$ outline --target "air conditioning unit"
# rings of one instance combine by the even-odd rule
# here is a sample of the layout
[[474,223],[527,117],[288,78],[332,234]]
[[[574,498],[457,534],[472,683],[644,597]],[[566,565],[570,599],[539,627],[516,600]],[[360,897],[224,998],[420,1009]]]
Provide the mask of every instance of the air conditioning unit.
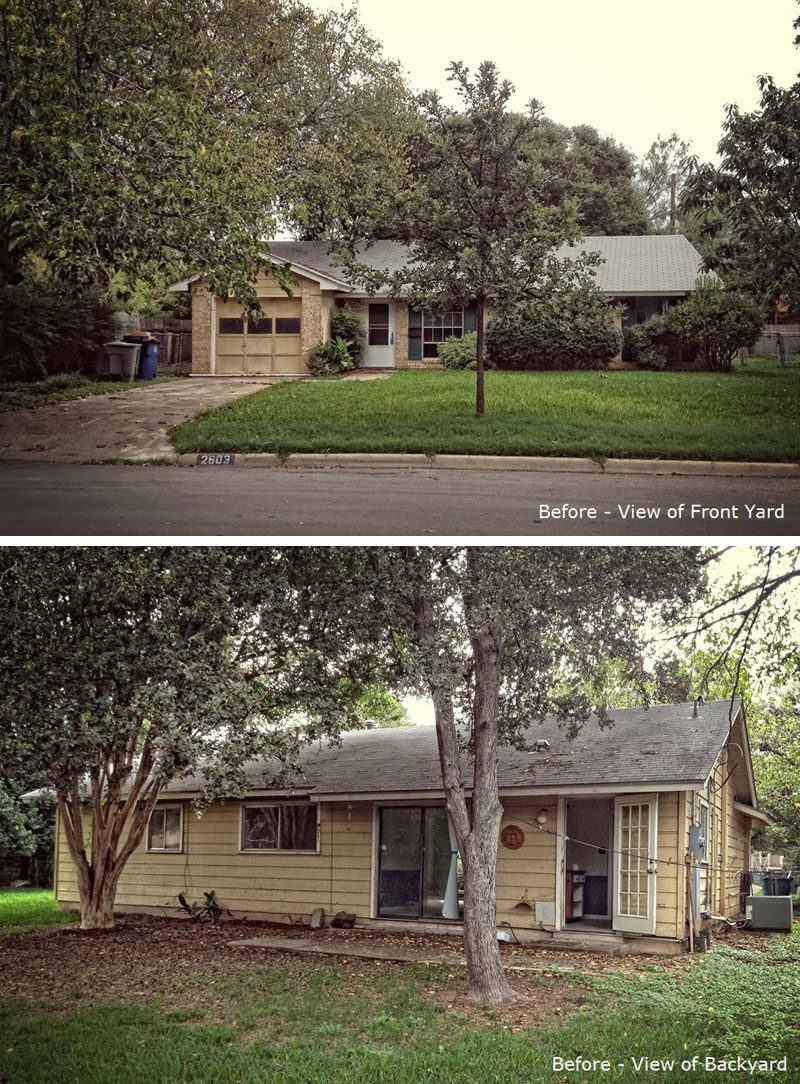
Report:
[[792,926],[792,898],[788,896],[747,896],[745,902],[745,914],[753,929],[776,930],[791,932]]

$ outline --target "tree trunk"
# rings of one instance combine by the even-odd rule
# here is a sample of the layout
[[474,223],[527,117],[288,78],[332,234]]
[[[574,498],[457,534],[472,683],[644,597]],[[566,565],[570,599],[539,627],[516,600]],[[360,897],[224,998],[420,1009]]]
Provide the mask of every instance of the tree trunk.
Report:
[[111,876],[107,875],[100,884],[89,893],[88,898],[81,896],[81,929],[111,929],[115,927],[114,910],[114,904],[119,874]]
[[485,298],[481,295],[476,298],[476,333],[477,337],[476,346],[476,415],[480,416],[484,415],[484,334],[485,312]]

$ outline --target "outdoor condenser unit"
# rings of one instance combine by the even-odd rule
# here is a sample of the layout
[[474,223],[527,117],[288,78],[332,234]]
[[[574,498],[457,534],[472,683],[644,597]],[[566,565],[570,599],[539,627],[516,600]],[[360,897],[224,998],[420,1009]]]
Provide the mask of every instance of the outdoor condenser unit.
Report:
[[747,896],[745,902],[745,914],[753,929],[777,930],[790,932],[792,928],[792,896]]

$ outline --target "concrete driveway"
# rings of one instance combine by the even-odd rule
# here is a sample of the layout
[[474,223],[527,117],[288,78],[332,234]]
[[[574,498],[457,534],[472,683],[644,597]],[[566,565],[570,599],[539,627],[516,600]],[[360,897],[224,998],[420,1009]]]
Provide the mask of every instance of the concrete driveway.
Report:
[[175,453],[168,435],[168,428],[205,410],[222,405],[287,378],[227,378],[221,379],[184,379],[31,409],[18,409],[0,412],[0,460],[83,463],[116,460],[132,461],[172,460]]

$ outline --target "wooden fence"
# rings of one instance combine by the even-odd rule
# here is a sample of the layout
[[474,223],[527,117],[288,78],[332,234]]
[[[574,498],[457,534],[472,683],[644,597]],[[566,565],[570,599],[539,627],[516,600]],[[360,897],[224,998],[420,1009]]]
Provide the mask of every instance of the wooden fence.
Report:
[[174,365],[191,360],[192,325],[191,319],[171,319],[143,317],[117,312],[114,317],[115,330],[119,337],[136,331],[149,331],[162,345],[159,364],[166,365]]
[[758,355],[774,355],[780,357],[790,354],[800,354],[800,324],[784,324],[782,325],[769,325],[765,327],[750,353]]

